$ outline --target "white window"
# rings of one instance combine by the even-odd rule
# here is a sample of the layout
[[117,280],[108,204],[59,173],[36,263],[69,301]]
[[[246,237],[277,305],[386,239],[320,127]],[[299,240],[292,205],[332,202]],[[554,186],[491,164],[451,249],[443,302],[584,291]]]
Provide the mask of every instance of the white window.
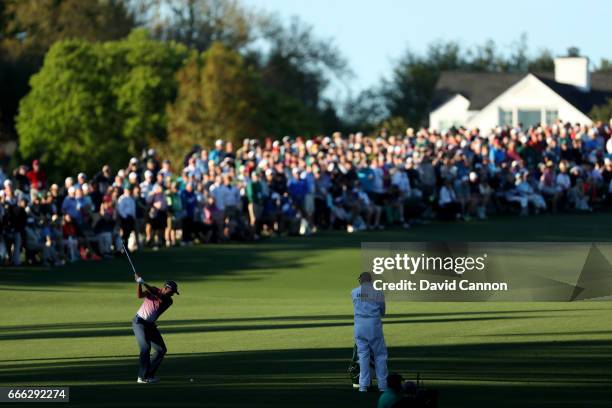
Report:
[[548,125],[552,124],[557,121],[558,117],[558,110],[546,110],[545,114],[546,116],[546,124]]
[[513,113],[511,109],[506,110],[506,109],[499,108],[499,125],[502,126],[512,126],[513,124]]
[[541,117],[542,112],[539,110],[528,110],[518,109],[518,121],[520,125],[521,123],[524,130],[532,126],[538,125],[542,122]]

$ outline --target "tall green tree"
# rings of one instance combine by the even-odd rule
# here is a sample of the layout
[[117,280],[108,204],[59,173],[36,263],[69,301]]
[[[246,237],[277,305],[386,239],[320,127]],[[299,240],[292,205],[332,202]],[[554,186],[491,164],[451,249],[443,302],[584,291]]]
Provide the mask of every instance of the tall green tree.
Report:
[[423,125],[435,91],[435,86],[442,71],[449,71],[458,70],[476,72],[524,72],[531,71],[538,72],[551,71],[553,67],[553,60],[550,53],[545,49],[531,58],[526,45],[526,40],[523,35],[520,40],[513,46],[512,52],[508,55],[498,52],[495,43],[490,40],[481,45],[471,49],[465,49],[455,42],[438,42],[432,43],[424,54],[418,54],[408,50],[404,55],[395,65],[390,78],[384,81],[379,90],[389,117],[401,117],[413,126]]
[[3,51],[15,57],[28,55],[34,58],[42,58],[53,43],[59,40],[77,38],[93,41],[104,41],[118,39],[127,36],[135,25],[134,17],[131,12],[126,1],[117,0],[4,0],[4,24],[0,38]]
[[545,72],[554,72],[554,58],[549,50],[543,49],[537,54],[532,58],[528,61],[528,67],[527,71],[532,72],[538,73]]
[[251,138],[259,137],[262,132],[261,123],[258,112],[261,102],[257,76],[253,69],[246,65],[241,55],[219,43],[214,43],[210,49],[201,54],[192,54],[185,66],[176,74],[179,85],[175,103],[169,106],[168,140],[166,146],[161,148],[177,159],[179,154],[186,151],[195,144],[211,146],[217,138],[237,142],[246,137]]
[[266,44],[265,51],[251,50],[246,59],[259,68],[265,101],[264,116],[266,133],[277,136],[284,134],[299,134],[307,136],[337,130],[342,126],[336,106],[324,96],[332,80],[340,82],[352,76],[346,60],[331,40],[318,38],[311,27],[295,17],[287,23],[281,22],[276,16],[265,16],[260,19],[261,40]]
[[137,30],[125,40],[96,43],[80,40],[66,40],[57,42],[48,53],[41,71],[32,77],[30,93],[21,101],[17,124],[21,153],[25,158],[40,157],[50,167],[62,172],[70,172],[76,169],[94,170],[105,162],[115,165],[123,164],[127,158],[152,143],[164,139],[167,122],[165,106],[174,100],[176,93],[175,73],[182,65],[187,54],[186,47],[173,43],[167,43],[151,40],[144,31]]
[[118,39],[127,35],[135,25],[134,16],[126,0],[1,0],[0,4],[0,90],[0,110],[3,114],[4,127],[13,134],[14,120],[20,99],[29,91],[29,78],[40,69],[45,55],[51,45],[60,40],[78,38],[94,41],[102,41]]
[[39,157],[51,170],[90,169],[109,159],[115,165],[125,158],[126,150],[122,142],[119,115],[116,109],[111,87],[112,75],[112,67],[108,59],[103,58],[101,47],[81,40],[66,40],[57,43],[52,47],[47,56],[42,70],[31,78],[32,91],[22,100],[16,126],[20,137],[19,149],[22,155],[29,158]]
[[612,98],[608,98],[605,104],[593,107],[593,108],[589,114],[589,116],[592,120],[596,121],[598,120],[607,123],[612,119]]
[[168,134],[167,141],[156,146],[161,153],[176,163],[182,162],[183,155],[191,149],[194,145],[203,143],[206,139],[208,122],[204,111],[202,73],[204,63],[202,55],[196,51],[192,51],[184,67],[176,73],[176,78],[178,85],[178,94],[175,101],[167,106],[168,122]]
[[258,62],[262,73],[262,80],[265,85],[285,95],[290,96],[300,101],[308,108],[315,110],[321,109],[323,101],[322,95],[332,79],[344,80],[352,75],[347,62],[332,41],[319,38],[313,33],[313,27],[304,23],[297,18],[292,18],[286,26],[273,17],[269,17],[265,22],[262,29],[264,38],[270,47],[267,54],[259,56]]
[[338,116],[334,105],[327,103],[324,94],[332,79],[344,79],[349,72],[346,61],[331,40],[317,38],[312,27],[294,17],[288,22],[282,21],[276,16],[246,6],[238,0],[134,0],[141,22],[151,29],[159,38],[175,40],[201,52],[208,50],[213,43],[220,43],[244,56],[245,64],[256,70],[261,80],[261,96],[265,101],[264,106],[258,107],[264,132],[276,136],[288,133],[312,134],[323,131],[337,121]]
[[147,31],[140,29],[134,31],[127,39],[116,42],[109,42],[105,44],[106,54],[113,59],[113,79],[112,88],[121,117],[122,129],[122,134],[127,144],[128,151],[135,152],[155,142],[165,140],[167,124],[166,105],[175,99],[177,90],[176,73],[183,65],[189,53],[185,46],[172,42],[162,42],[151,39]]
[[176,41],[201,52],[211,47],[214,42],[219,42],[234,50],[240,50],[255,40],[259,22],[259,14],[243,6],[236,0],[135,0],[135,5],[142,23],[148,27],[159,39]]
[[[445,70],[456,70],[465,68],[465,63],[459,45],[453,42],[448,43],[436,43],[429,46],[426,56],[418,55],[408,50],[394,68],[390,80],[384,81],[382,89],[382,94],[385,101],[385,105],[391,117],[401,117],[414,127],[421,124],[433,97],[435,86],[441,72]],[[479,61],[478,66],[487,66],[487,62]]]
[[209,127],[209,136],[212,137],[238,141],[245,137],[257,137],[260,129],[257,122],[257,114],[256,110],[259,103],[255,73],[253,69],[245,64],[243,58],[237,53],[216,42],[204,55],[204,66],[202,72],[203,93],[202,97]]
[[603,58],[600,60],[600,64],[596,67],[595,72],[608,72],[612,71],[612,59],[609,59]]

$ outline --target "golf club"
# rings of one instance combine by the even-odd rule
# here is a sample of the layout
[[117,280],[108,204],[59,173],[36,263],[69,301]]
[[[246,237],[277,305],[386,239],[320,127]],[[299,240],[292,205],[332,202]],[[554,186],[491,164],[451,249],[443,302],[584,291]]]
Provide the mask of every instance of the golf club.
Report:
[[123,241],[124,240],[121,240],[121,244],[124,252],[125,253],[128,260],[135,275],[137,273],[136,269],[133,263],[128,250]]

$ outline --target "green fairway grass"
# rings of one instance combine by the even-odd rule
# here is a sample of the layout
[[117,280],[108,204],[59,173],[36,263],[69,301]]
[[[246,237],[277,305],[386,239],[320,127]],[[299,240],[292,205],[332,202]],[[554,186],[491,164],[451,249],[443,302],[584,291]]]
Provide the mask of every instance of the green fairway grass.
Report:
[[[483,222],[421,225],[412,229],[357,233],[325,232],[306,238],[268,239],[258,243],[196,246],[135,254],[135,263],[145,279],[155,285],[172,278],[178,282],[181,295],[158,322],[169,352],[158,374],[163,381],[154,385],[136,385],[138,349],[129,323],[140,304],[129,266],[124,258],[96,263],[79,263],[60,268],[7,268],[0,270],[0,386],[47,385],[71,386],[71,406],[164,407],[375,407],[377,395],[353,392],[346,370],[353,350],[351,292],[361,267],[360,243],[368,241],[611,241],[612,213],[527,217],[503,217]],[[440,407],[612,407],[612,303],[592,301],[567,303],[508,302],[504,303],[437,303],[389,302],[383,328],[389,350],[389,368],[413,380],[418,372],[427,386],[440,390]]]

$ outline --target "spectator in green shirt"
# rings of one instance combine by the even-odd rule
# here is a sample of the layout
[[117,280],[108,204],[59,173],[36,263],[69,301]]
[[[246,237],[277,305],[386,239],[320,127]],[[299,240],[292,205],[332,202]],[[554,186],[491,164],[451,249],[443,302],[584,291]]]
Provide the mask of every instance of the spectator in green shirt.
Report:
[[246,194],[248,202],[248,207],[250,222],[251,226],[258,232],[263,206],[263,198],[264,200],[263,188],[257,172],[253,172],[250,179],[246,185]]
[[403,399],[404,395],[402,388],[402,383],[403,379],[400,374],[396,373],[391,373],[387,378],[387,388],[380,396],[378,401],[377,408],[390,408],[394,407],[397,403]]

